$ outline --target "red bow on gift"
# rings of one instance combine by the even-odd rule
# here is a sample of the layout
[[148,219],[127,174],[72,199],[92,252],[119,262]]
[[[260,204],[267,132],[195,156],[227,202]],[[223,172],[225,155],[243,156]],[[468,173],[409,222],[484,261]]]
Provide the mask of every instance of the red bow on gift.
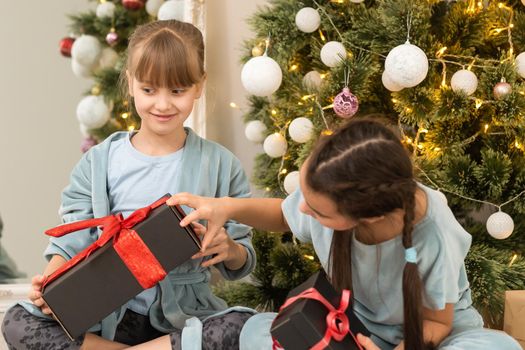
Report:
[[[327,328],[324,337],[316,344],[309,349],[314,350],[321,350],[326,348],[329,344],[332,338],[338,341],[343,340],[347,334],[350,334],[358,348],[358,349],[363,350],[356,337],[350,329],[350,322],[345,312],[350,303],[351,292],[348,290],[343,290],[340,303],[338,310],[322,295],[314,288],[309,288],[298,295],[290,298],[282,305],[279,311],[280,312],[287,307],[296,301],[302,299],[309,299],[316,300],[322,303],[329,311],[326,317]],[[277,340],[274,339],[272,346],[273,350],[280,350],[282,347]]]
[[137,233],[132,228],[133,226],[147,218],[152,210],[164,204],[169,197],[163,197],[149,206],[137,210],[124,220],[122,214],[112,215],[104,217],[79,221],[62,225],[46,231],[45,234],[55,237],[60,237],[72,232],[88,228],[100,226],[103,231],[99,239],[75,256],[46,278],[43,284],[42,289],[77,264],[88,257],[92,253],[113,239],[113,246],[115,250],[142,287],[145,289],[152,287],[166,276],[166,272],[162,266]]

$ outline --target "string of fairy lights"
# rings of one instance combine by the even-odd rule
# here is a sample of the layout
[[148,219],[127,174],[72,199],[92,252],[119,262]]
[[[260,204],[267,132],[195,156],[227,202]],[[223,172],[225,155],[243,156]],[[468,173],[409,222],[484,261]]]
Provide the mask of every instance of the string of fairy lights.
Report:
[[[407,82],[395,81],[392,76],[385,78],[388,68],[387,63],[398,46],[386,56],[345,40],[325,7],[317,1],[312,0],[318,9],[304,8],[297,13],[296,24],[299,30],[308,33],[317,33],[325,45],[321,51],[321,61],[330,68],[336,67],[344,58],[353,56],[344,46],[376,55],[385,62],[385,71],[383,75],[383,83],[387,89],[393,92],[419,84],[426,76],[429,62],[436,62],[442,65],[442,78],[438,90],[447,87],[447,69],[448,65],[461,67],[452,77],[450,82],[452,90],[456,92],[462,91],[473,104],[472,109],[477,110],[487,104],[494,104],[512,92],[512,86],[506,82],[504,76],[494,87],[494,100],[472,96],[477,86],[477,78],[471,70],[476,69],[490,70],[497,69],[497,65],[507,62],[522,67],[517,63],[521,56],[515,57],[512,36],[514,25],[514,9],[503,2],[497,2],[497,8],[508,12],[508,21],[502,25],[495,24],[489,31],[490,35],[497,36],[503,33],[507,36],[508,51],[503,59],[488,59],[465,55],[448,54],[446,45],[436,51],[434,57],[428,58],[419,48],[409,43],[412,18],[411,13],[407,17],[407,41],[404,48],[417,49],[424,55],[424,62],[427,66],[422,78],[418,77],[413,81]],[[259,121],[252,121],[247,124],[246,133],[247,138],[256,142],[264,141],[263,148],[268,155],[273,158],[282,157],[277,176],[279,185],[289,194],[297,187],[298,183],[286,184],[287,178],[293,174],[294,181],[298,181],[297,171],[289,172],[284,166],[288,153],[286,129],[294,141],[302,143],[304,138],[299,141],[294,137],[292,127],[297,119],[280,124],[278,119],[274,118],[278,112],[275,108],[271,108],[270,117],[277,131],[266,137],[267,127]],[[267,38],[252,49],[252,58],[243,66],[242,79],[244,87],[252,94],[258,96],[268,96],[272,106],[272,95],[280,86],[282,73],[268,68],[273,63],[267,63],[271,58],[267,56],[269,42]],[[500,209],[525,195],[525,189],[509,200],[501,204],[492,203],[488,201],[476,199],[438,185],[427,176],[425,176],[431,185],[439,190],[470,201],[483,203],[499,209],[487,220],[487,229],[492,236],[500,239],[507,238],[512,232],[514,225],[511,217]],[[331,100],[329,105],[324,106],[320,103],[316,89],[308,89],[314,91],[300,97],[296,104],[310,106],[305,115],[313,114],[315,108],[318,112],[326,129],[321,134],[332,134],[332,129],[324,114],[325,109],[333,109],[339,117],[347,118],[353,115],[342,115],[336,110],[339,97],[343,92]],[[424,135],[429,132],[428,127],[419,126],[413,138],[403,133],[403,142],[412,149],[415,157],[425,151],[442,152],[441,148],[435,146],[431,149],[425,149]],[[481,124],[481,129],[461,142],[466,145],[482,135],[498,135],[502,133],[492,127],[492,121]],[[325,16],[332,29],[342,42],[327,42],[326,36],[320,26],[320,14]],[[465,12],[472,16],[478,14],[489,6],[488,2],[469,0]],[[307,81],[303,80],[304,86],[320,84],[331,72],[328,70]],[[299,67],[298,63],[292,60],[288,68],[289,71],[297,71]],[[520,140],[516,139],[512,146],[522,151],[525,149]],[[311,132],[313,127],[302,120],[302,128]],[[332,58],[322,52],[330,45]],[[330,0],[331,3],[343,4],[349,0]],[[391,102],[397,106],[402,102],[394,97]],[[412,108],[408,106],[404,107],[405,113],[412,113]],[[461,72],[463,81],[455,79],[455,75]],[[525,64],[519,73],[525,79]],[[351,0],[358,6],[359,0]],[[231,107],[238,108],[233,102]],[[264,42],[264,51],[260,46]],[[305,78],[310,75],[313,71],[306,74]],[[283,183],[282,176],[287,174],[285,178]],[[522,59],[525,63],[525,52]],[[275,73],[272,79],[270,72]],[[525,95],[524,91],[518,93]]]

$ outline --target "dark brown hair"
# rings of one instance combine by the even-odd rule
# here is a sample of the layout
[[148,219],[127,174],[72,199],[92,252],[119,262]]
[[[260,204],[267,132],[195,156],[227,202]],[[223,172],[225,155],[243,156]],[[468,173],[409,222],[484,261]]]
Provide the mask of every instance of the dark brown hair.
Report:
[[127,87],[126,70],[139,81],[148,83],[156,87],[178,88],[189,87],[202,81],[205,74],[204,65],[204,45],[202,33],[193,24],[172,20],[166,20],[147,23],[136,28],[129,41],[127,62],[121,75],[121,82],[124,92],[127,96]]
[[[353,119],[339,129],[334,134],[321,139],[308,160],[305,179],[308,185],[313,191],[325,194],[336,203],[339,213],[354,219],[382,216],[398,209],[404,210],[404,225],[402,233],[402,241],[405,248],[412,248],[412,235],[415,212],[415,194],[417,186],[413,173],[413,166],[408,153],[395,133],[382,122],[369,118]],[[404,329],[405,350],[420,350],[426,348],[423,341],[422,284],[416,264],[407,262],[403,274]],[[340,290],[352,288],[351,242],[352,236],[351,232],[334,232],[330,254],[330,273],[335,287]]]

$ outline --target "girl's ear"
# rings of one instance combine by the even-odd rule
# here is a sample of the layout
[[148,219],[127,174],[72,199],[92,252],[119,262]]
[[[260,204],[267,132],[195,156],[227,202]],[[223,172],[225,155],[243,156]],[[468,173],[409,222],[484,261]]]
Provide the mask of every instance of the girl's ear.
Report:
[[128,87],[128,91],[130,96],[133,97],[133,80],[129,71],[130,70],[126,70],[127,83]]

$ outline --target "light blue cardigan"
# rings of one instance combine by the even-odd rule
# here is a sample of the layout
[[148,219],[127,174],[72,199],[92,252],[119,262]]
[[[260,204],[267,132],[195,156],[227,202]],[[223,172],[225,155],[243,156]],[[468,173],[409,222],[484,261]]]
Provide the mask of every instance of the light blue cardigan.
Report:
[[[165,279],[159,282],[160,290],[149,312],[150,322],[158,330],[167,333],[184,328],[188,321],[199,329],[199,321],[218,313],[223,313],[227,308],[226,302],[212,294],[209,284],[210,273],[209,268],[200,267],[200,260],[191,260],[171,271]],[[238,159],[229,151],[216,143],[202,139],[190,129],[186,128],[187,136],[182,156],[180,177],[175,179],[177,192],[189,192],[197,195],[213,197],[249,197],[250,193],[248,181]],[[108,156],[111,142],[127,137],[128,132],[117,132],[108,137],[104,142],[90,149],[82,158],[73,170],[70,179],[70,184],[63,190],[60,214],[64,223],[110,215],[110,209],[107,186]],[[52,238],[44,254],[48,259],[57,254],[68,260],[97,239],[101,232],[96,229],[88,229],[57,238]],[[227,222],[226,228],[230,236],[247,250],[247,261],[241,269],[234,271],[228,270],[222,262],[215,266],[227,280],[239,279],[250,274],[256,264],[255,253],[251,243],[252,234],[249,227],[235,222]],[[101,331],[102,336],[107,339],[114,339],[116,328],[126,310],[122,306],[89,331]],[[33,314],[46,317],[40,310],[30,303],[23,303],[24,307]],[[188,212],[190,208],[183,208]]]

